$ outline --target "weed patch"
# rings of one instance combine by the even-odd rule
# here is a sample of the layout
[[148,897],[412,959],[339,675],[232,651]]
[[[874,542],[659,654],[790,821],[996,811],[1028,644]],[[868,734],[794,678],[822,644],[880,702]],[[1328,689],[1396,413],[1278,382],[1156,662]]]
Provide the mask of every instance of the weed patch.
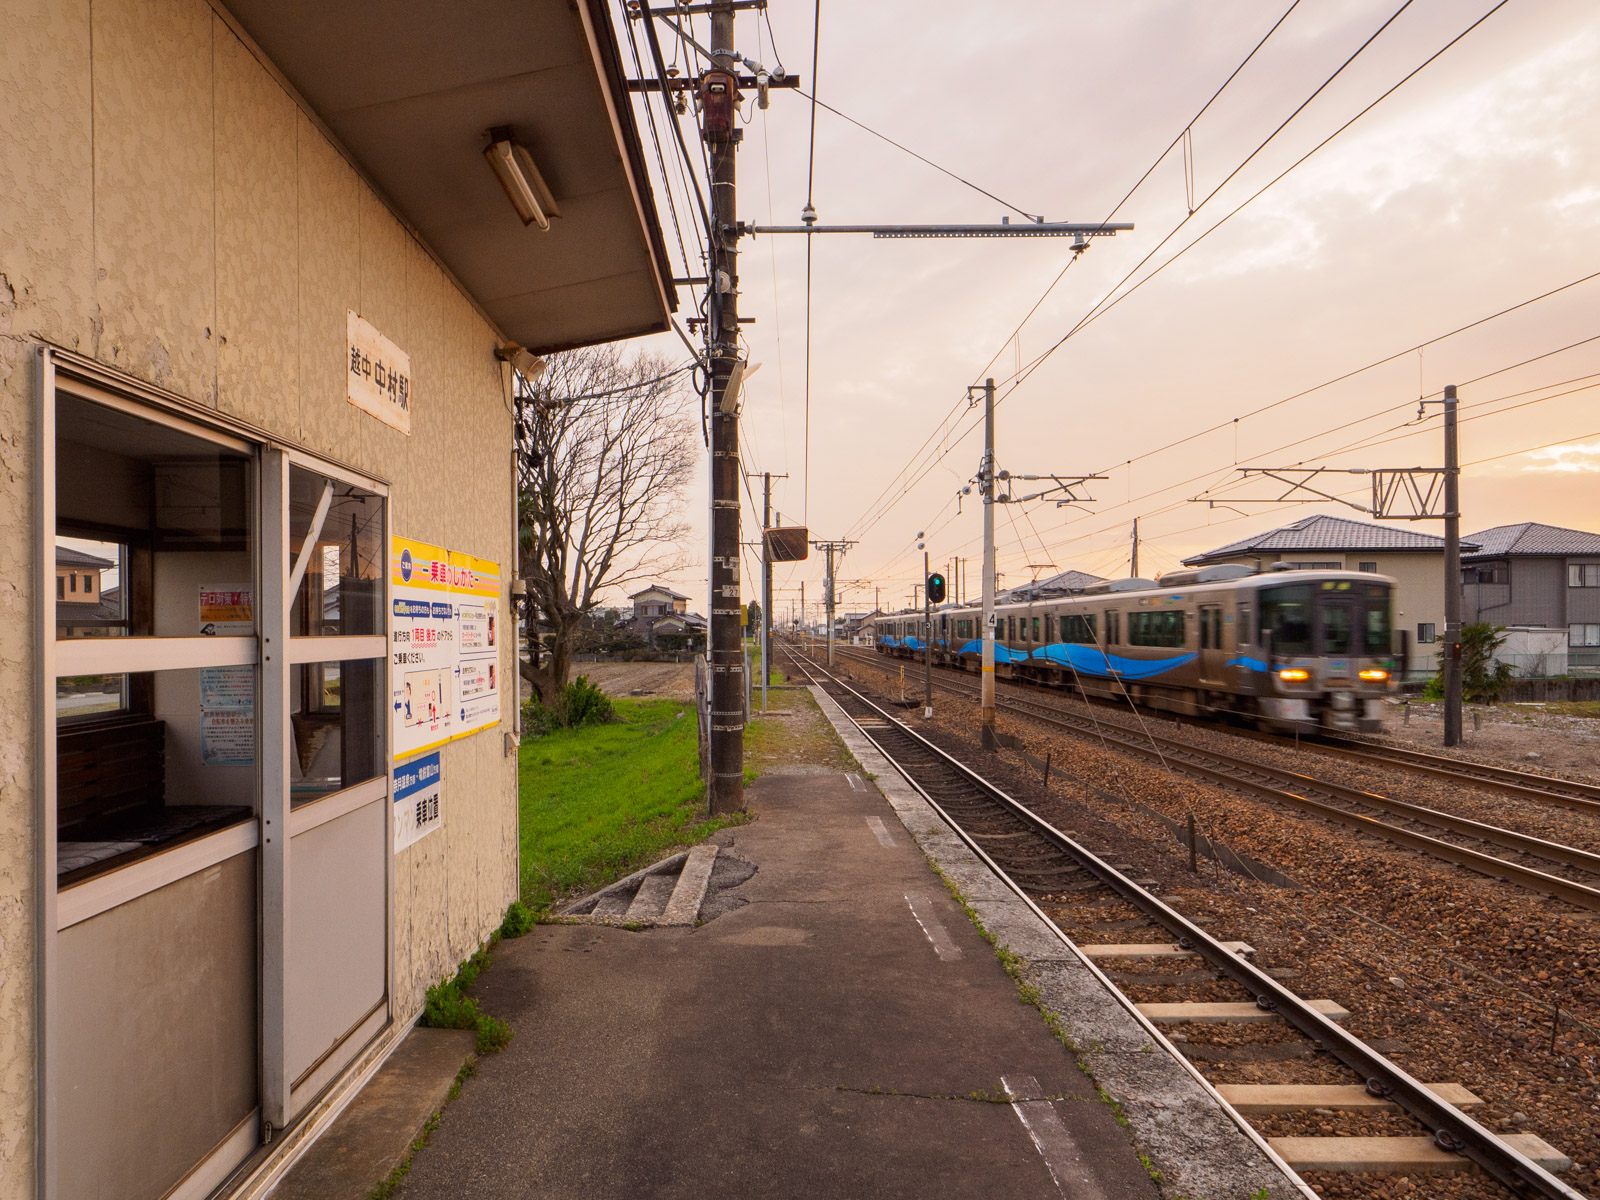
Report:
[[697,737],[693,706],[666,699],[620,699],[613,700],[617,721],[571,729],[558,729],[523,745],[519,757],[522,899],[537,917],[551,908],[561,896],[602,886],[677,850],[704,840],[713,832],[742,818],[707,818],[699,772]]
[[477,998],[466,994],[483,969],[492,961],[492,950],[500,939],[498,932],[450,976],[428,989],[421,1024],[437,1028],[468,1029],[477,1031],[477,1054],[497,1053],[510,1043],[512,1035],[508,1022],[484,1013]]

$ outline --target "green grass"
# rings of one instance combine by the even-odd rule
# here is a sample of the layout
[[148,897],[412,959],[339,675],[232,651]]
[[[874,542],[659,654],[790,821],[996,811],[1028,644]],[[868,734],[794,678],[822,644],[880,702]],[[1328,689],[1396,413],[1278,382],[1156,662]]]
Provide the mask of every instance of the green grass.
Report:
[[620,722],[571,730],[559,730],[524,742],[519,753],[522,899],[536,911],[547,911],[562,895],[596,888],[706,837],[732,820],[707,820],[699,769],[694,704],[670,700],[617,698],[615,704]]
[[1565,702],[1551,702],[1546,705],[1544,711],[1554,714],[1590,718],[1600,717],[1600,701],[1569,701]]

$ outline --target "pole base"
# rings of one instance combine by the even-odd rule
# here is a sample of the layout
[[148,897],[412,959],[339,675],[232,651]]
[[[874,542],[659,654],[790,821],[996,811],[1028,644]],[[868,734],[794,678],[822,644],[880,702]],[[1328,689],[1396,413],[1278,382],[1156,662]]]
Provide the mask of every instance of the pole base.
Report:
[[988,724],[980,726],[980,735],[981,747],[985,750],[994,751],[999,749],[995,728]]

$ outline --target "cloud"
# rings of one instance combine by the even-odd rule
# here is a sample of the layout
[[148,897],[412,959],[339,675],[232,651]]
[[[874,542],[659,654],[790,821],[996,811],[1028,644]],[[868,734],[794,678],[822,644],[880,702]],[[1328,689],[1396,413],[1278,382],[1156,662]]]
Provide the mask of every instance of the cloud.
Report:
[[1535,464],[1523,466],[1522,470],[1537,472],[1583,473],[1600,472],[1600,442],[1590,443],[1571,443],[1548,447],[1527,453],[1524,457],[1535,460]]

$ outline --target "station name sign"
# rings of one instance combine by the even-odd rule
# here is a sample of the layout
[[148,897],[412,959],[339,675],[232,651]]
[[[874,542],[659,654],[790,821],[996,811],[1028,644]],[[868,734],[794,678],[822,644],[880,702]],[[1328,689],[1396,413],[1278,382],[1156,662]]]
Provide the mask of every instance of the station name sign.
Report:
[[347,351],[346,360],[347,402],[403,433],[410,435],[410,404],[413,397],[409,356],[352,309],[347,311]]

